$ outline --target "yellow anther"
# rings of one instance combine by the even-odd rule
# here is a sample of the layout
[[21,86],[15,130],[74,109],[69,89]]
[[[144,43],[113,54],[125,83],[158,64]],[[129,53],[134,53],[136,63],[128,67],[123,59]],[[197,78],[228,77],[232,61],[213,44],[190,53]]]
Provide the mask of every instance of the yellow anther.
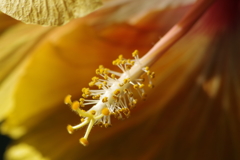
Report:
[[111,74],[111,78],[114,79],[116,78],[116,75],[115,74]]
[[117,59],[116,61],[116,65],[120,65],[121,64],[121,60]]
[[107,85],[107,81],[104,81],[103,84],[104,85],[106,86]]
[[129,59],[128,58],[127,63],[132,66],[133,64],[134,66],[135,61]]
[[81,107],[85,107],[84,102],[79,102],[79,106]]
[[93,116],[94,114],[95,116],[96,112],[95,110],[91,110],[90,112]]
[[128,89],[124,89],[124,91],[123,89],[124,93],[128,93],[129,92]]
[[126,70],[130,70],[131,68],[131,66],[126,66],[125,68]]
[[96,82],[92,81],[90,83],[89,81],[89,86],[92,87],[94,86]]
[[154,85],[152,84],[148,84],[149,89],[150,88],[154,88]]
[[117,96],[118,95],[119,95],[121,91],[118,89],[117,89],[112,93]]
[[143,88],[144,86],[144,84],[140,84],[139,87],[139,88]]
[[99,99],[100,97],[100,95],[96,95],[91,97],[94,99]]
[[115,60],[111,62],[113,63],[111,64],[116,65],[117,61]]
[[66,104],[70,104],[71,106],[72,102],[71,99],[71,95],[67,95],[64,100],[65,105]]
[[104,79],[107,80],[108,79],[108,75],[106,75],[108,74],[104,75]]
[[146,72],[148,76],[152,73],[148,70],[147,72]]
[[118,97],[114,95],[112,97],[114,98],[115,102],[118,102],[119,101],[119,97]]
[[123,80],[124,85],[125,84],[129,83],[130,79],[128,78],[127,78]]
[[122,60],[121,63],[122,64],[126,64],[128,62],[126,60]]
[[123,58],[123,55],[119,55],[118,58],[120,60],[124,59]]
[[135,89],[139,88],[139,86],[140,85],[136,84],[134,85],[133,86],[134,90]]
[[67,128],[68,133],[71,134],[75,131],[74,130],[72,126],[70,125],[68,125]]
[[99,69],[104,69],[104,66],[103,65],[99,65]]
[[98,77],[94,76],[93,78],[92,76],[92,81],[98,81],[100,79]]
[[149,71],[149,67],[148,66],[144,68],[146,71]]
[[71,106],[71,109],[75,111],[77,111],[78,110],[80,105],[78,101],[74,101]]
[[99,69],[99,73],[102,74],[103,74],[104,70],[105,69]]
[[119,87],[123,87],[124,85],[124,83],[119,83],[119,85],[118,83]]
[[84,122],[86,120],[83,118],[81,118],[81,122]]
[[98,75],[100,74],[100,69],[96,69],[95,73]]
[[108,68],[104,68],[103,72],[104,74],[108,74],[109,73],[109,69]]
[[133,58],[134,57],[138,56],[138,50],[135,50],[132,54]]
[[86,100],[84,98],[80,98],[79,100],[80,102],[84,102]]
[[82,137],[79,141],[82,145],[87,146],[89,145],[89,143],[87,139],[83,138]]
[[89,88],[82,88],[82,92],[86,94],[89,90]]
[[82,94],[82,97],[87,98],[88,96],[86,94]]
[[151,72],[150,78],[155,78],[155,72]]
[[108,108],[103,108],[101,112],[102,112],[103,115],[107,116],[111,113],[110,112]]
[[108,102],[108,97],[104,97],[102,100],[103,104],[104,103]]
[[133,93],[132,92],[128,92],[129,97],[133,97]]
[[99,84],[98,87],[98,89],[102,89],[103,85],[101,84]]
[[105,125],[104,123],[105,128],[111,127],[111,124],[106,123]]
[[132,103],[135,104],[137,104],[137,99],[133,99]]

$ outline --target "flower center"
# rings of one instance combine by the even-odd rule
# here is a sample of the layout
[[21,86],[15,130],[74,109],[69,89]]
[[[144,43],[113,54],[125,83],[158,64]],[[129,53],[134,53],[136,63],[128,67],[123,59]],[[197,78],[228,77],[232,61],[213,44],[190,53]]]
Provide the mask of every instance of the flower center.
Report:
[[[81,118],[81,123],[77,125],[73,126],[69,125],[67,127],[68,132],[71,134],[76,130],[88,124],[87,130],[83,138],[80,139],[80,143],[87,147],[88,143],[88,137],[93,125],[97,125],[107,127],[111,126],[111,116],[114,116],[115,118],[122,119],[130,116],[130,109],[134,108],[137,102],[137,100],[134,95],[134,91],[135,89],[142,99],[146,99],[146,94],[144,90],[144,75],[147,75],[148,81],[149,82],[148,87],[152,88],[154,87],[151,80],[155,75],[155,73],[150,71],[148,67],[143,67],[140,62],[138,55],[138,51],[134,51],[132,55],[134,59],[125,59],[121,54],[117,59],[112,62],[112,64],[118,66],[122,72],[122,73],[111,70],[100,65],[98,69],[96,69],[96,73],[98,77],[94,76],[89,84],[90,87],[97,87],[97,89],[83,88],[82,91],[83,92],[82,97],[77,101],[72,102],[70,94],[65,99],[65,103],[71,106],[72,110],[78,113]],[[80,109],[87,105],[92,105],[92,108],[87,111]]]

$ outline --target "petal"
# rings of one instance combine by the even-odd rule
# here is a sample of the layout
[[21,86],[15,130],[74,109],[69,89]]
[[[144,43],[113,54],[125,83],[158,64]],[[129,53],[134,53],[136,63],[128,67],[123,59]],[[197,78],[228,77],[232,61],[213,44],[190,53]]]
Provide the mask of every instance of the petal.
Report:
[[[16,88],[18,82],[23,73],[28,62],[27,57],[29,53],[28,53],[36,44],[44,33],[45,33],[51,28],[46,28],[38,27],[32,28],[31,26],[27,26],[23,27],[21,24],[17,25],[10,29],[5,31],[0,38],[0,45],[1,51],[0,60],[1,64],[0,67],[1,71],[0,76],[0,80],[1,84],[0,89],[0,96],[2,97],[1,104],[0,121],[2,121],[9,113],[12,109],[14,104],[13,98],[14,100],[13,94]],[[36,32],[37,29],[38,33],[31,36],[27,36],[26,33],[31,34]],[[20,38],[12,39],[16,36]]]
[[86,15],[92,12],[101,6],[101,0],[77,0],[73,1],[69,0],[50,0],[46,1],[38,0],[31,1],[19,0],[15,0],[14,2],[11,0],[2,0],[0,4],[0,10],[16,19],[28,24],[32,24],[49,25],[53,26],[58,25],[62,25],[70,21],[71,19],[81,17]]
[[5,157],[6,160],[23,160],[21,159],[30,160],[49,160],[49,159],[42,156],[41,153],[40,153],[33,147],[29,145],[22,143],[20,144],[19,144],[8,149],[8,152],[6,152]]

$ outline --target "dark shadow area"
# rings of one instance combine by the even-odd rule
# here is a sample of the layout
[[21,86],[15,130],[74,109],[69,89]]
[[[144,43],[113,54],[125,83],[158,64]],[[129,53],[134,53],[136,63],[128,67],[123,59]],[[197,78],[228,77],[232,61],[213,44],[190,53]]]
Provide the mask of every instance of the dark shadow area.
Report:
[[10,143],[11,139],[8,137],[0,134],[0,160],[3,160],[3,155],[5,151],[8,144]]

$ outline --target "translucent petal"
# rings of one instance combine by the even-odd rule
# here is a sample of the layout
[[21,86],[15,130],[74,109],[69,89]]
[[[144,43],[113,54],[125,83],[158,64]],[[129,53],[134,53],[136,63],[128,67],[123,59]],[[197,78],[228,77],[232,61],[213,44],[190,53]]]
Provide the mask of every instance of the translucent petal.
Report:
[[70,21],[71,19],[81,17],[86,15],[97,9],[97,8],[101,6],[101,0],[74,0],[76,1],[68,0],[13,0],[2,0],[0,4],[0,10],[5,13],[25,23],[32,24],[49,25],[53,26],[58,25],[62,25]]

